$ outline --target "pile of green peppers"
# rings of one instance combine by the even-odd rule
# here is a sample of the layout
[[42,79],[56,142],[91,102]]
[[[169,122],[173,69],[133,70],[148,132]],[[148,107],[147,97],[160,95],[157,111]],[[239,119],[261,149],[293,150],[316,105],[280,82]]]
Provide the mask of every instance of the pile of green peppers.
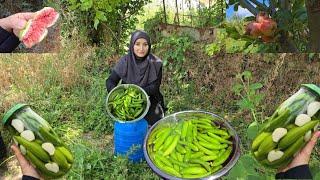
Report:
[[116,91],[112,92],[114,93],[113,98],[109,100],[108,104],[110,111],[114,117],[120,120],[127,121],[133,120],[139,117],[144,111],[146,107],[146,100],[142,98],[144,96],[143,92],[142,92],[137,89],[133,87],[130,87],[126,89],[120,89]]

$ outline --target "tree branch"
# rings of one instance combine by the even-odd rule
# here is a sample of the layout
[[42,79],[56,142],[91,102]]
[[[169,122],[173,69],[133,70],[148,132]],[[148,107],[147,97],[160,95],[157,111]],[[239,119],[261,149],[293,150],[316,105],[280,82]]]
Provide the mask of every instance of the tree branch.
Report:
[[250,12],[256,16],[259,12],[250,2],[247,1],[249,0],[239,0],[240,5],[245,8],[249,10]]
[[276,10],[275,4],[276,4],[275,0],[271,0],[269,1],[270,5],[269,7],[271,11],[270,14],[272,18],[275,14]]
[[254,0],[249,0],[260,8],[264,10],[264,11],[268,11],[268,7],[264,4],[259,2],[260,1]]
[[289,0],[279,0],[281,9],[289,10],[290,8],[290,4]]

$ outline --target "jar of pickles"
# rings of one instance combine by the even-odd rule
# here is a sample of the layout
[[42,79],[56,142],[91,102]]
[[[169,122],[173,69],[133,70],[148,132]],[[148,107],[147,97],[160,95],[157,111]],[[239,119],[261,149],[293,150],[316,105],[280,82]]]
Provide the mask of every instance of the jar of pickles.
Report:
[[300,89],[286,100],[277,108],[273,114],[264,125],[262,130],[272,131],[275,127],[285,126],[289,124],[295,123],[297,116],[302,117],[304,117],[303,116],[299,114],[304,114],[311,118],[315,118],[320,107],[320,88],[317,86],[313,84],[303,84]]
[[294,157],[306,144],[311,138],[313,133],[318,129],[320,118],[320,87],[313,84],[303,84],[299,90],[280,105],[262,126],[259,133],[252,142],[251,150],[256,160],[265,166],[272,168],[281,168],[287,166],[292,161]]
[[3,120],[3,124],[8,128],[12,136],[15,143],[20,149],[21,153],[29,160],[43,177],[50,178],[57,178],[61,177],[67,173],[71,169],[73,162],[73,156],[71,152],[51,127],[49,123],[31,109],[29,105],[23,104],[17,104],[5,113]]

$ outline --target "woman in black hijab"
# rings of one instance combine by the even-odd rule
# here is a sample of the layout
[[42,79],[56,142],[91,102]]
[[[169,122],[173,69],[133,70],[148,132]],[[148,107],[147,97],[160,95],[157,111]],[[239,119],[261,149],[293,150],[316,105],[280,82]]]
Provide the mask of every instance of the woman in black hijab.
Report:
[[164,116],[164,102],[162,94],[160,92],[160,88],[162,76],[162,61],[157,57],[151,53],[151,42],[149,37],[146,32],[138,30],[133,33],[132,34],[130,42],[129,51],[126,55],[121,58],[113,70],[106,82],[107,89],[109,93],[114,87],[116,87],[120,80],[122,80],[122,84],[135,84],[143,88],[149,96],[151,104],[150,108],[145,118],[148,122],[149,125],[152,125]]

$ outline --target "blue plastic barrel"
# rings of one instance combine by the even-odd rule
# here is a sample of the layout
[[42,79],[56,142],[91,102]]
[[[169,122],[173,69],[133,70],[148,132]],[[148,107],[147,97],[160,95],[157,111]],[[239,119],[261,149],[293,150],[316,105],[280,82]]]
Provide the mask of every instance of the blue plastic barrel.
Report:
[[116,121],[114,125],[114,151],[116,155],[128,155],[128,159],[132,161],[133,162],[139,162],[144,159],[143,147],[144,139],[146,135],[148,128],[148,124],[146,120],[145,119],[141,119],[141,120],[133,122],[129,122],[125,123],[119,122]]

